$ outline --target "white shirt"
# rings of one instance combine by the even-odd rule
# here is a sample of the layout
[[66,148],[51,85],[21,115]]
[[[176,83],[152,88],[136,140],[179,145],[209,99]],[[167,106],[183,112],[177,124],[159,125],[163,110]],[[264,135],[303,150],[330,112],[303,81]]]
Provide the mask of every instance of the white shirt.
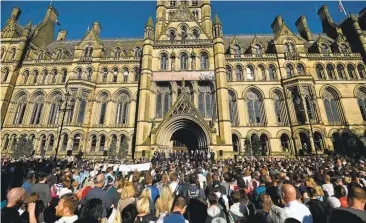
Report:
[[72,223],[76,221],[77,219],[78,221],[78,216],[76,215],[72,216],[64,217],[61,218],[57,221],[54,223]]
[[333,184],[329,183],[330,184],[324,184],[321,186],[323,190],[327,192],[329,197],[330,197],[334,195],[334,189]]
[[206,180],[206,179],[202,174],[198,174],[198,180],[200,184],[200,187],[203,188],[204,188],[204,183]]
[[285,211],[288,216],[288,218],[294,218],[303,223],[311,223],[313,222],[311,214],[309,209],[303,204],[298,202],[299,201],[294,200],[286,204],[284,208]]
[[171,189],[173,193],[174,193],[178,185],[178,183],[174,181],[172,181],[169,186],[170,186]]

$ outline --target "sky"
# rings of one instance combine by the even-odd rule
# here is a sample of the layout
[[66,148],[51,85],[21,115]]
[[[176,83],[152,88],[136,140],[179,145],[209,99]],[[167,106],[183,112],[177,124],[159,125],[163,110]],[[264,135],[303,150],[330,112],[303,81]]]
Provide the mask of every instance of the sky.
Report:
[[[56,26],[55,33],[59,30],[68,30],[67,39],[71,40],[76,39],[81,39],[87,31],[88,26],[93,24],[94,21],[99,21],[102,27],[101,38],[142,37],[145,25],[150,14],[155,18],[156,1],[53,1],[52,4],[59,13],[59,20],[62,26]],[[344,14],[339,12],[338,1],[239,1],[212,1],[212,17],[217,12],[223,25],[223,30],[224,34],[253,34],[272,33],[271,24],[277,15],[281,15],[286,25],[295,32],[297,32],[295,24],[296,20],[302,15],[306,15],[309,28],[314,33],[322,33],[322,27],[319,17],[316,12],[322,5],[327,4],[334,22],[339,22],[346,17]],[[18,6],[22,12],[19,19],[20,25],[26,25],[31,19],[33,24],[39,24],[45,16],[49,1],[1,1],[1,28],[3,28],[11,13],[13,7]],[[366,5],[366,1],[343,1],[343,4],[347,12],[358,14]]]

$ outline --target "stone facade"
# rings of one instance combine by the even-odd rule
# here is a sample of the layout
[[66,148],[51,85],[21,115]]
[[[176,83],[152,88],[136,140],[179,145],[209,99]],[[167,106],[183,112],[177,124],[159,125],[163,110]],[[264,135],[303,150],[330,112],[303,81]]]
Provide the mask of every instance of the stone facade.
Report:
[[14,8],[1,34],[1,124],[1,150],[3,154],[10,153],[20,135],[25,134],[32,139],[36,153],[54,154],[57,148],[60,155],[65,155],[69,149],[75,154],[82,150],[86,156],[103,156],[114,140],[119,150],[123,140],[128,140],[129,155],[136,157],[150,156],[153,151],[173,148],[208,149],[216,152],[217,157],[230,157],[243,154],[254,140],[259,140],[263,155],[292,155],[302,153],[324,153],[327,149],[346,153],[355,142],[359,149],[366,137],[366,73],[365,69],[366,53],[366,13],[364,9],[357,15],[351,15],[339,24],[333,22],[325,5],[318,10],[323,26],[323,34],[312,34],[303,15],[296,22],[299,35],[288,28],[280,15],[272,23],[273,34],[264,35],[224,35],[222,25],[217,15],[212,16],[210,0],[193,1],[157,1],[156,22],[150,17],[145,27],[143,39],[103,39],[99,37],[102,27],[97,21],[81,40],[68,41],[66,30],[59,31],[56,40],[53,35],[59,13],[52,6],[48,7],[44,20],[36,26],[30,22],[24,27],[17,23],[22,10]]

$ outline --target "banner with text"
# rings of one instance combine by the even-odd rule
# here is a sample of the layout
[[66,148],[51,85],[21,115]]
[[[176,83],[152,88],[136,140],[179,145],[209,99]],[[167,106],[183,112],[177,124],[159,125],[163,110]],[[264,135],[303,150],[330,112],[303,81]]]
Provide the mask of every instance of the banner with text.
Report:
[[215,80],[215,76],[214,71],[187,71],[185,72],[154,72],[153,75],[153,81],[179,81],[184,80],[191,81],[197,80],[195,81],[202,80],[206,80],[211,81]]

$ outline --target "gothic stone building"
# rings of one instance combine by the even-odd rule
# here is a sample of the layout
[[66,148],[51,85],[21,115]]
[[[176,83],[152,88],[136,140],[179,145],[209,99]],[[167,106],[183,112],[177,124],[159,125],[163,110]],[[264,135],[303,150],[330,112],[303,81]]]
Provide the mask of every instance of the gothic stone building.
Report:
[[3,154],[11,153],[19,138],[23,133],[32,141],[36,153],[54,154],[57,148],[61,157],[71,150],[74,155],[81,151],[88,156],[103,156],[113,143],[119,150],[127,141],[129,155],[136,157],[151,156],[154,151],[185,148],[189,150],[207,149],[215,152],[217,157],[231,157],[244,154],[253,142],[259,144],[263,155],[292,155],[302,153],[323,153],[328,150],[347,152],[355,134],[361,140],[365,140],[366,106],[366,73],[365,69],[366,53],[366,10],[351,15],[339,24],[334,23],[325,5],[318,10],[324,32],[320,34],[312,33],[303,15],[296,22],[298,34],[288,28],[281,16],[277,16],[271,25],[273,33],[265,35],[225,35],[218,15],[212,16],[210,0],[170,1],[158,0],[155,21],[150,17],[144,29],[144,37],[132,39],[100,39],[101,26],[97,21],[81,40],[67,40],[67,31],[61,29],[55,39],[54,34],[58,13],[54,7],[49,6],[43,21],[36,26],[30,22],[24,27],[17,22],[22,10],[15,7],[1,32],[1,150]]

